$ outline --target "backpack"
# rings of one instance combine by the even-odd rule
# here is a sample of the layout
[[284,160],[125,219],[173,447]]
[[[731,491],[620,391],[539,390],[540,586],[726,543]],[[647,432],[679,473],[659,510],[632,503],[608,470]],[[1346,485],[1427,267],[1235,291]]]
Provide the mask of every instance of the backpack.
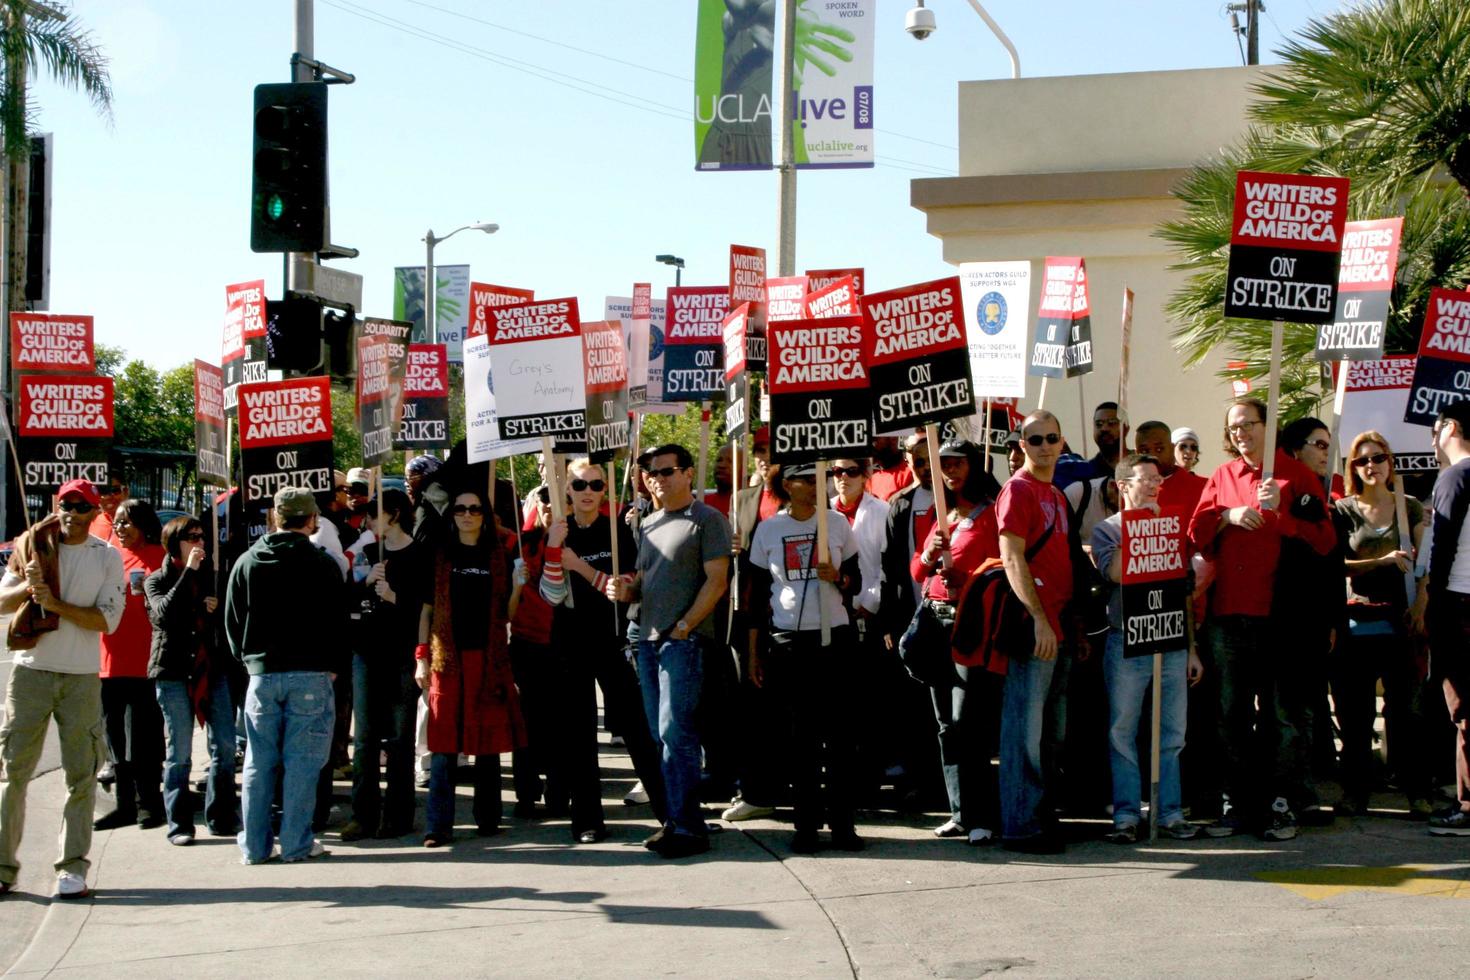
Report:
[[[951,635],[951,654],[954,662],[967,667],[983,667],[993,672],[1004,673],[1010,655],[1029,650],[1034,640],[1031,615],[1011,588],[1001,558],[985,559],[965,582],[955,605],[955,619]],[[1029,565],[1050,539],[1055,528],[1052,524],[1024,555]]]

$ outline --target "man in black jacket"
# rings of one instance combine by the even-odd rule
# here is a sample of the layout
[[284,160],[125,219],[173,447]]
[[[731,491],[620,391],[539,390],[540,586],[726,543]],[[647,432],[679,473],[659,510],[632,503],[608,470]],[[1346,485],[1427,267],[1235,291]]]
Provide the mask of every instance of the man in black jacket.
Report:
[[276,492],[274,503],[279,531],[264,536],[236,564],[230,576],[226,601],[225,630],[231,650],[250,674],[245,703],[247,746],[242,792],[244,828],[239,837],[243,864],[261,864],[272,856],[271,812],[277,772],[281,770],[281,859],[291,863],[327,853],[313,837],[311,827],[318,774],[329,758],[334,721],[333,679],[345,670],[347,621],[343,579],[335,562],[311,544],[320,514],[313,494],[305,488],[285,487]]

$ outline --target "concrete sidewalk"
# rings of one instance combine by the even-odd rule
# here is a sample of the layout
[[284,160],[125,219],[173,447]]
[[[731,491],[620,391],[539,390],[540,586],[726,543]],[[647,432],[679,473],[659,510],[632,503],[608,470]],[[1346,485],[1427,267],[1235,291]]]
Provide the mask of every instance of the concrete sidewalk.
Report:
[[[1389,815],[1344,822],[1274,846],[1250,838],[1122,847],[1086,839],[1059,857],[1031,858],[932,837],[933,820],[870,813],[859,828],[871,845],[865,853],[791,856],[787,824],[757,820],[716,836],[712,853],[690,861],[666,862],[639,846],[651,826],[646,808],[624,808],[619,799],[632,780],[626,758],[603,746],[611,840],[595,846],[572,846],[565,821],[515,821],[497,838],[459,837],[453,849],[426,851],[415,837],[347,845],[326,834],[329,857],[303,864],[241,867],[234,841],[204,837],[192,848],[170,848],[162,832],[128,829],[96,835],[91,900],[67,904],[23,893],[4,900],[0,919],[11,919],[18,903],[44,912],[31,940],[12,955],[9,976],[339,976],[692,977],[971,977],[1006,971],[1038,976],[1436,976],[1462,973],[1470,958],[1464,898],[1470,897],[1470,839],[1430,839],[1422,825]],[[35,785],[29,831],[51,844],[56,813],[43,808],[60,786]],[[1097,837],[1103,824],[1068,823],[1074,837]],[[461,789],[461,828],[470,826],[468,787]]]

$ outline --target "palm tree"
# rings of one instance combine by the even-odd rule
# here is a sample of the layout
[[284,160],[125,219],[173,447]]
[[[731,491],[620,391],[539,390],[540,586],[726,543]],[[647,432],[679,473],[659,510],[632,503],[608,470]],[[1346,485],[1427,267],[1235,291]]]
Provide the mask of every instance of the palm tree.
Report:
[[[1403,214],[1405,218],[1386,346],[1389,352],[1414,351],[1431,287],[1470,280],[1470,5],[1460,0],[1384,0],[1313,22],[1281,53],[1283,65],[1255,89],[1259,98],[1250,111],[1259,124],[1234,146],[1198,165],[1173,191],[1183,210],[1182,218],[1165,223],[1158,232],[1182,257],[1175,267],[1192,273],[1166,306],[1176,325],[1174,344],[1194,364],[1219,346],[1246,363],[1251,378],[1269,374],[1271,328],[1267,322],[1225,318],[1223,305],[1236,171],[1257,170],[1349,177],[1349,219],[1360,220]],[[1315,355],[1315,327],[1288,325],[1283,338],[1281,408],[1283,422],[1316,411],[1326,390]]]
[[[8,282],[22,285],[25,279],[24,223],[16,219],[26,211],[26,175],[30,154],[29,123],[32,107],[25,90],[28,76],[44,68],[48,76],[62,85],[83,91],[104,119],[111,120],[112,94],[106,57],[90,35],[61,3],[42,3],[35,0],[0,0],[0,128],[6,165],[5,242],[11,243]],[[13,294],[3,297],[5,310],[17,309],[23,302],[23,286],[12,285]]]

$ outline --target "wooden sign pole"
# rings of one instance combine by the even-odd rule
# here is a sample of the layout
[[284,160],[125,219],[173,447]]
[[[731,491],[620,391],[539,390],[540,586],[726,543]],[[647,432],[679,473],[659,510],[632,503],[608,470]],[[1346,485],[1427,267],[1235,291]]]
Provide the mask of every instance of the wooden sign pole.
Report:
[[1277,440],[1277,423],[1280,392],[1280,365],[1282,353],[1284,325],[1282,320],[1274,320],[1272,327],[1272,340],[1266,426],[1266,442],[1262,465],[1262,481],[1273,479],[1274,474],[1274,463]]
[[[814,478],[816,529],[816,553],[814,565],[830,563],[829,536],[827,522],[828,504],[826,496],[827,474],[829,467],[828,460],[819,460],[816,464],[816,473]],[[831,645],[831,628],[826,604],[822,596],[821,584],[819,580],[818,589],[818,600],[822,646],[826,647]]]

